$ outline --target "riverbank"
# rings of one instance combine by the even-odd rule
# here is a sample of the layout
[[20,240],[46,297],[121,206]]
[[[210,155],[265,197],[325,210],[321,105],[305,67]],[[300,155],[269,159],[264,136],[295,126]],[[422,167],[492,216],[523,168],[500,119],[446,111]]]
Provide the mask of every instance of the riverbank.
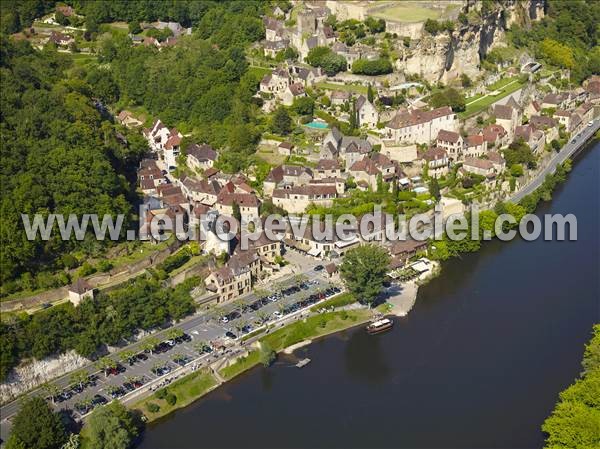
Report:
[[[259,367],[230,382],[156,426],[149,426],[139,449],[192,449],[198,446],[198,433],[188,431],[201,424],[203,446],[218,448],[312,447],[358,449],[369,447],[542,447],[544,437],[539,427],[555,406],[557,396],[580,371],[581,352],[597,313],[598,213],[590,204],[598,204],[599,146],[576,160],[568,183],[558,187],[551,202],[541,202],[537,214],[575,214],[578,219],[578,241],[525,241],[518,238],[506,243],[495,239],[482,246],[481,250],[444,263],[442,274],[419,289],[417,302],[408,317],[397,322],[392,331],[372,338],[361,327],[334,337],[323,338],[296,352],[299,358],[311,358],[311,364],[303,371],[294,367],[294,360],[284,358],[269,369]],[[269,438],[265,440],[265,422],[269,422]],[[532,265],[540,276],[532,276]]]
[[[215,374],[218,379],[213,376],[217,385],[205,390],[198,390],[194,396],[188,396],[184,402],[170,408],[161,407],[161,411],[157,413],[147,413],[143,410],[152,399],[153,395],[140,406],[136,404],[136,408],[145,413],[150,422],[165,416],[178,408],[182,408],[200,398],[220,385],[261,364],[261,355],[258,345],[264,344],[276,352],[281,352],[296,345],[305,345],[318,338],[351,328],[369,321],[372,317],[372,312],[364,309],[352,309],[354,300],[349,293],[344,293],[323,303],[313,307],[311,311],[320,313],[287,325],[276,330],[268,329],[267,333],[248,340],[246,344],[250,347],[244,355],[227,362],[226,366],[220,367]],[[416,301],[419,286],[428,281],[424,279],[418,282],[410,282],[402,284],[397,292],[392,292],[386,300],[390,305],[386,310],[380,309],[382,313],[391,313],[397,316],[405,316],[412,308]],[[552,190],[564,180],[564,176],[569,170],[557,170],[557,173],[548,176],[539,189],[543,191]],[[441,269],[439,263],[435,262],[435,269],[429,273],[431,279],[440,275]],[[536,196],[535,208],[544,196],[536,190],[530,196]],[[181,379],[182,383],[190,382],[187,377],[194,376],[195,372]],[[345,310],[323,312],[332,308]]]
[[[186,407],[228,381],[253,368],[261,363],[260,345],[264,345],[278,353],[284,352],[290,354],[289,348],[295,349],[312,343],[316,339],[363,324],[371,320],[373,316],[372,311],[364,308],[350,310],[343,310],[316,314],[284,326],[276,330],[270,329],[268,334],[256,339],[253,343],[248,343],[249,349],[245,354],[227,361],[224,365],[216,366],[189,374],[168,386],[156,391],[151,395],[129,406],[130,409],[137,410],[145,416],[148,423],[156,421],[179,409]],[[346,302],[348,298],[342,294],[340,299],[334,298],[330,301]]]

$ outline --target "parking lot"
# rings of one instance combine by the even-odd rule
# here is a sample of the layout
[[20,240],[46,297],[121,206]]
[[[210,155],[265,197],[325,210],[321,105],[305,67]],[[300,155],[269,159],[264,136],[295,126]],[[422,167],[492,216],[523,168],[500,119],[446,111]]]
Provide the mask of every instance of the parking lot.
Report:
[[63,379],[56,383],[58,389],[51,395],[45,394],[57,410],[65,410],[77,419],[92,411],[94,407],[107,403],[113,399],[125,397],[150,382],[160,387],[175,369],[184,366],[195,368],[208,365],[220,358],[230,356],[233,347],[238,346],[243,336],[257,329],[341,292],[339,288],[333,286],[321,276],[322,270],[311,270],[304,274],[300,280],[298,276],[278,284],[269,291],[260,292],[260,298],[253,293],[242,299],[196,316],[176,327],[179,331],[177,337],[163,338],[151,349],[134,345],[127,358],[115,354],[109,358],[118,364],[100,371],[92,367],[88,368],[89,377],[76,382],[71,379]]

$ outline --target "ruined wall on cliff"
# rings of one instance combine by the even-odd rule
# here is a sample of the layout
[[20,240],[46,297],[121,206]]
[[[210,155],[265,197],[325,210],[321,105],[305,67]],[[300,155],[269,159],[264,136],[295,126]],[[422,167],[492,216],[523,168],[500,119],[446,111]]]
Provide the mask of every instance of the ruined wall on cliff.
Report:
[[515,0],[492,4],[492,8],[485,12],[481,12],[482,2],[473,0],[469,0],[462,10],[470,18],[467,26],[457,22],[454,32],[443,32],[433,35],[423,31],[418,41],[413,41],[409,48],[404,48],[401,43],[398,49],[400,57],[396,62],[397,69],[409,74],[418,74],[431,82],[447,82],[464,73],[472,77],[478,76],[481,61],[490,50],[497,46],[505,45],[507,31],[512,25],[526,26],[532,22],[543,18],[546,5],[544,0]]

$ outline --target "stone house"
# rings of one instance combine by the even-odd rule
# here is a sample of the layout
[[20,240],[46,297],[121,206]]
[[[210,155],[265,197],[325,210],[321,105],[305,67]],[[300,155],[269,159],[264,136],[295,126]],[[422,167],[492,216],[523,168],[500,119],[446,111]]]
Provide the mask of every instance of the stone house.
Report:
[[254,220],[259,218],[259,210],[260,202],[255,194],[247,193],[232,193],[222,190],[217,197],[216,208],[220,214],[231,216],[233,216],[233,206],[235,202],[239,207],[241,216],[243,221],[250,220]]
[[496,123],[504,128],[507,132],[509,141],[513,139],[514,135],[515,129],[520,123],[520,118],[518,110],[507,105],[495,105],[493,110],[493,114],[496,119]]
[[214,166],[218,156],[217,152],[209,145],[205,144],[200,145],[196,144],[192,144],[184,151],[187,155],[187,165],[194,170],[206,170]]
[[74,306],[78,306],[85,298],[94,299],[94,291],[90,284],[85,280],[83,278],[79,278],[77,281],[70,285],[68,289],[68,295],[69,300]]
[[529,124],[536,130],[544,132],[546,136],[546,142],[549,142],[555,139],[559,139],[559,129],[558,122],[556,119],[546,116],[536,115],[532,115],[529,120]]
[[358,116],[358,122],[360,126],[366,126],[370,128],[375,128],[379,121],[379,114],[375,106],[364,96],[362,95],[357,98],[356,104],[356,108]]
[[458,133],[453,131],[443,130],[439,130],[436,141],[436,146],[445,150],[451,160],[458,160],[462,155],[464,146],[464,142],[462,136]]
[[330,207],[333,203],[333,199],[337,198],[337,191],[335,186],[329,185],[305,185],[279,189],[275,189],[272,194],[273,204],[284,209],[289,213],[296,214],[305,212],[308,206],[312,203],[319,206]]
[[490,178],[494,177],[497,173],[493,162],[487,159],[482,159],[471,157],[466,157],[463,163],[462,168],[463,172],[472,173]]
[[546,143],[545,135],[543,131],[535,130],[533,126],[529,125],[521,125],[516,127],[515,132],[515,139],[523,139],[529,146],[534,153],[537,153],[543,151]]
[[117,117],[117,121],[122,125],[128,128],[133,128],[141,126],[143,122],[134,116],[131,112],[126,110],[122,110]]
[[408,110],[399,111],[389,123],[385,126],[385,133],[387,137],[397,142],[428,144],[436,138],[440,130],[447,130],[456,131],[458,126],[457,117],[450,107],[443,107],[428,111],[418,110],[406,111]]
[[508,144],[508,133],[501,125],[497,124],[490,124],[482,129],[481,133],[487,145],[487,148],[502,148]]
[[341,177],[343,171],[343,167],[337,159],[320,159],[317,164],[314,171],[314,175],[315,179],[334,178]]
[[422,159],[423,164],[427,165],[428,175],[434,178],[439,178],[448,174],[450,161],[446,150],[440,147],[434,147],[429,149],[423,154]]
[[464,155],[467,156],[479,157],[483,155],[487,152],[487,143],[482,135],[471,135],[466,137],[465,141],[464,151]]
[[294,83],[289,85],[287,89],[284,91],[282,99],[283,104],[287,106],[291,106],[297,98],[305,97],[306,95],[303,84],[299,82]]
[[253,282],[253,278],[257,276],[261,269],[261,262],[259,256],[253,251],[246,251],[240,254],[234,254],[224,266],[213,272],[205,279],[205,283],[207,290],[218,294],[218,302],[220,303],[232,300],[251,291]]

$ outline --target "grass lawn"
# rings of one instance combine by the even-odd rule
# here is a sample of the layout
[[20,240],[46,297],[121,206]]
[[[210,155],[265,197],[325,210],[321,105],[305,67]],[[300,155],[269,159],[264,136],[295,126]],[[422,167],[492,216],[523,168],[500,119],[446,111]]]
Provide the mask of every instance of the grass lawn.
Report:
[[272,69],[256,66],[250,66],[247,71],[254,74],[258,76],[257,77],[262,79],[265,75],[271,73]]
[[340,84],[324,82],[320,82],[315,85],[319,88],[329,90],[345,91],[354,92],[352,93],[367,95],[368,88],[364,86],[360,85],[352,85]]
[[[163,399],[158,399],[155,393],[145,399],[135,404],[132,408],[139,410],[146,415],[149,421],[153,421],[177,409],[182,408],[190,404],[217,385],[217,381],[214,376],[207,371],[201,370],[190,374],[175,382],[167,387],[169,393],[175,394],[177,400],[175,404],[171,406]],[[147,404],[150,402],[157,404],[160,408],[159,412],[151,413],[147,408]]]
[[502,78],[498,80],[498,81],[487,87],[487,90],[490,92],[495,90],[499,90],[503,88],[514,81],[518,80],[518,77],[510,77],[508,78]]
[[195,255],[197,256],[192,256],[186,263],[174,270],[169,273],[169,276],[174,276],[195,265],[200,263],[204,263],[208,260],[208,256],[204,255]]
[[64,54],[68,54],[68,56],[72,58],[73,62],[78,65],[87,65],[91,63],[96,63],[97,61],[97,57],[96,55],[81,53],[62,53]]
[[369,320],[372,316],[370,311],[362,309],[349,311],[331,312],[324,313],[310,317],[305,320],[296,322],[278,330],[262,338],[260,341],[268,344],[276,351],[282,350],[290,346],[308,339],[322,336],[360,324]]
[[430,19],[438,19],[442,13],[438,10],[437,10],[410,4],[403,5],[393,4],[388,7],[373,11],[369,14],[375,17],[400,22],[421,22]]
[[274,166],[282,164],[286,160],[286,156],[278,153],[278,151],[264,147],[262,147],[257,151],[256,155],[262,159],[269,164]]
[[332,307],[336,308],[345,306],[356,302],[356,298],[349,292],[345,292],[321,303],[310,308],[311,311],[317,311],[328,308]]
[[[509,95],[524,86],[526,84],[521,82],[518,78],[509,79],[508,83],[504,82],[504,87],[497,89],[488,88],[491,90],[500,90],[499,94],[494,96],[490,95],[484,97],[482,96],[477,99],[476,97],[471,98],[466,99],[467,106],[465,111],[459,113],[458,116],[462,119],[468,118],[484,110],[497,101]],[[475,101],[470,104],[467,104],[472,101],[475,98]],[[499,81],[505,81],[504,79]]]
[[224,378],[228,380],[257,365],[260,361],[260,354],[258,350],[252,350],[247,356],[239,358],[236,362],[220,370],[219,374]]

